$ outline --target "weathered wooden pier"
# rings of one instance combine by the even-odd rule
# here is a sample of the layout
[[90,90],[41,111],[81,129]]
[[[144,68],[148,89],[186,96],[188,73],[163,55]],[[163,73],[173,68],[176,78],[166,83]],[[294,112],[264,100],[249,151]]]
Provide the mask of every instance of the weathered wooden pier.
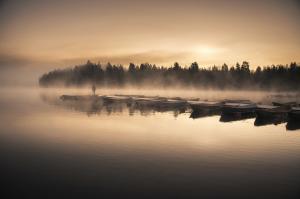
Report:
[[104,96],[93,95],[79,96],[63,95],[60,98],[63,102],[92,103],[94,107],[109,108],[113,110],[122,106],[120,105],[125,105],[132,112],[139,110],[145,112],[163,112],[172,111],[177,114],[189,112],[191,118],[195,119],[197,118],[220,115],[220,122],[230,122],[252,118],[255,118],[254,126],[261,126],[271,124],[278,124],[288,122],[287,128],[291,127],[291,130],[300,128],[300,105],[296,102],[289,102],[285,103],[279,102],[273,102],[273,105],[267,104],[269,105],[255,103],[248,100],[231,100],[213,101],[201,100],[193,98],[187,98],[175,97],[171,98],[156,96],[132,95],[102,95]]

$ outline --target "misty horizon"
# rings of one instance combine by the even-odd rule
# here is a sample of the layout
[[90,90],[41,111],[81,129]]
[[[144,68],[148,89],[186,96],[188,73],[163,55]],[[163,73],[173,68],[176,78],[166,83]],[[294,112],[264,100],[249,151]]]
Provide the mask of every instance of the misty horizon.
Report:
[[1,162],[0,175],[3,180],[3,196],[11,198],[130,198],[134,199],[203,198],[243,198],[300,199],[300,193],[300,0],[79,0],[0,0],[0,154]]
[[194,60],[202,66],[222,65],[224,62],[231,65],[244,60],[250,62],[252,66],[264,66],[274,64],[283,64],[300,61],[299,48],[300,39],[299,14],[300,1],[294,0],[282,1],[278,0],[248,1],[238,1],[234,0],[224,1],[199,1],[189,0],[184,2],[178,1],[138,1],[132,0],[122,1],[92,0],[88,2],[66,0],[62,1],[55,0],[50,2],[45,1],[28,0],[26,4],[17,0],[1,1],[0,8],[1,41],[0,46],[0,70],[5,71],[7,66],[11,70],[26,67],[45,71],[53,68],[82,63],[89,59],[94,62],[110,62],[114,64],[127,64],[131,62],[138,64],[147,62],[162,65],[171,65],[175,60],[183,65],[190,65]]
[[124,89],[129,87],[152,88],[170,89],[181,88],[221,89],[222,90],[226,89],[267,90],[296,91],[300,89],[300,77],[300,66],[295,62],[284,65],[274,65],[262,67],[258,66],[255,70],[251,69],[249,62],[243,61],[241,64],[237,62],[235,66],[229,66],[225,63],[221,66],[215,66],[207,68],[199,66],[198,62],[194,62],[188,66],[182,66],[177,62],[168,67],[154,65],[156,64],[143,63],[139,65],[132,63],[126,68],[121,65],[114,65],[109,62],[106,64],[94,63],[88,60],[86,64],[78,65],[68,68],[52,70],[45,73],[39,77],[39,85],[43,87],[63,86],[70,87],[74,86],[79,87],[91,85],[110,88],[119,87]]

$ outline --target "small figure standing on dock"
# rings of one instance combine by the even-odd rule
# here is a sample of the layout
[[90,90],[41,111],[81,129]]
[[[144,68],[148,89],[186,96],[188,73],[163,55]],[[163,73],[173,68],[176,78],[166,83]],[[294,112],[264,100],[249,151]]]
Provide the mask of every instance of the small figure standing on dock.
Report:
[[94,85],[93,83],[92,89],[93,95],[95,95],[96,89],[95,83]]

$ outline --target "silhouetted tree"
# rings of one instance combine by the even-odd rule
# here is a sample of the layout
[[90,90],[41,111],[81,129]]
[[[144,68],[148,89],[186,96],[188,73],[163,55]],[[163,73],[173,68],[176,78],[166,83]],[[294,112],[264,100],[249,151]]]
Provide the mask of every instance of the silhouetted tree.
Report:
[[173,70],[175,71],[179,71],[181,68],[178,62],[175,62],[174,65]]
[[224,72],[228,72],[228,66],[225,62],[222,66],[222,71]]
[[197,62],[193,62],[190,67],[190,71],[194,73],[199,71],[199,67]]
[[249,62],[245,61],[241,65],[238,63],[229,69],[226,63],[219,67],[215,65],[208,68],[199,68],[198,62],[194,62],[187,68],[182,68],[177,61],[173,66],[168,68],[162,66],[158,66],[143,62],[140,66],[130,63],[127,71],[122,65],[114,65],[107,63],[104,71],[100,63],[96,64],[89,61],[83,65],[65,69],[58,69],[45,74],[40,77],[39,82],[40,86],[53,86],[57,84],[63,84],[66,86],[79,86],[89,84],[100,86],[116,86],[121,87],[128,84],[139,86],[148,85],[168,87],[176,84],[187,85],[198,87],[210,87],[222,89],[229,88],[234,89],[256,88],[267,89],[272,88],[288,90],[300,90],[300,66],[295,61],[287,65],[274,65],[261,67],[259,66],[254,70],[251,71]]

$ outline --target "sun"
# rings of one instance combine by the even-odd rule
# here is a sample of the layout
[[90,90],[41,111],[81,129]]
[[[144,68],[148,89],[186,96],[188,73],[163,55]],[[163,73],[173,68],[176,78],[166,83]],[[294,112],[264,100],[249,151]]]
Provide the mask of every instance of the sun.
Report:
[[207,46],[198,46],[194,47],[193,51],[197,54],[205,55],[206,56],[213,55],[220,52],[222,50],[220,49],[215,47]]

